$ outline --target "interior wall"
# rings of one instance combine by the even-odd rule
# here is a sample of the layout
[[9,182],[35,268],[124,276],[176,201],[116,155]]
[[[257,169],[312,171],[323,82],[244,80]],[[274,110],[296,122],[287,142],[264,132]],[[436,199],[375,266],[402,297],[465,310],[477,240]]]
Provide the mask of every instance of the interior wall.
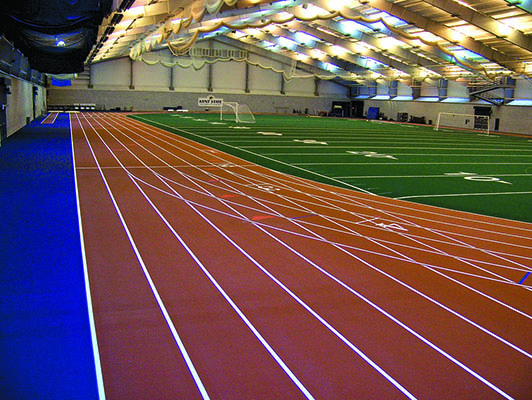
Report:
[[364,105],[366,114],[369,107],[379,107],[380,111],[389,119],[397,120],[397,113],[407,113],[411,116],[422,117],[424,116],[427,122],[436,123],[439,112],[444,112],[466,114],[474,114],[475,111],[474,106],[486,106],[491,107],[493,113],[490,119],[490,130],[494,130],[495,124],[495,119],[500,119],[499,131],[504,132],[525,134],[532,135],[532,126],[530,126],[530,119],[532,107],[522,106],[495,106],[485,102],[479,103],[437,103],[418,101],[366,100]]
[[517,80],[516,85],[514,96],[519,99],[532,99],[532,82],[529,80],[519,79],[521,80]]
[[92,89],[62,90],[50,90],[49,104],[62,104],[93,103],[108,110],[119,106],[121,110],[144,111],[162,111],[164,107],[175,107],[180,106],[184,109],[195,111],[214,111],[198,106],[198,98],[211,95],[224,100],[246,104],[255,112],[286,114],[300,109],[303,114],[306,108],[311,115],[320,111],[331,111],[333,100],[338,100],[339,96],[288,96],[279,94],[275,95],[271,94],[267,95],[235,93],[209,92],[205,90],[201,92],[166,91],[112,90],[96,90]]
[[[211,81],[213,93],[245,93],[246,85],[246,63],[241,61],[222,61],[199,67],[204,58],[174,57],[166,49],[146,55],[150,64],[139,61],[133,62],[133,85],[135,91],[170,91],[172,86],[176,92],[205,92],[208,88]],[[248,69],[247,88],[251,94],[266,95],[280,95],[282,88],[287,96],[315,96],[315,82],[313,77],[307,78],[295,78],[281,83],[282,74],[269,69],[249,64]],[[91,65],[91,83],[94,90],[122,90],[129,89],[131,78],[131,67],[129,58],[125,57]],[[336,96],[347,97],[347,88],[330,81],[320,81],[318,92],[320,96]],[[247,54],[250,62],[273,68],[278,71],[282,70],[289,71],[292,66],[255,54]],[[70,87],[52,87],[51,91],[84,89],[89,85],[87,80],[79,79],[73,81]],[[216,50],[236,50],[230,46],[217,42],[213,42],[209,45]],[[172,71],[162,64],[177,61],[183,65],[194,65],[189,67],[173,66],[173,82],[171,86]],[[309,75],[305,71],[296,70],[296,74]],[[206,48],[210,46],[205,43],[201,47]]]
[[[161,110],[165,107],[178,106],[194,111],[202,111],[198,104],[198,98],[210,95],[229,101],[235,101],[248,104],[253,111],[272,113],[292,113],[294,109],[313,113],[319,111],[331,111],[332,100],[348,100],[348,89],[334,82],[322,80],[318,82],[318,93],[316,97],[316,83],[314,77],[283,80],[283,74],[248,63],[247,79],[246,83],[246,63],[241,61],[222,61],[201,66],[202,58],[178,57],[178,61],[183,65],[193,65],[187,68],[177,65],[170,67],[164,66],[177,60],[167,50],[148,54],[149,64],[141,61],[131,63],[128,57],[91,65],[91,89],[87,79],[78,79],[73,81],[71,86],[63,87],[52,86],[49,91],[50,104],[94,103],[106,109],[117,108],[138,111],[152,111]],[[272,67],[278,71],[289,70],[292,66],[254,54],[248,54],[250,62]],[[229,46],[213,41],[212,48],[222,50],[235,50]],[[305,72],[297,70],[296,74],[309,75]],[[129,87],[132,79],[133,89]]]
[[7,106],[6,110],[7,124],[7,130],[8,136],[14,133],[26,125],[30,121],[34,119],[34,106],[33,91],[36,87],[35,106],[35,117],[42,115],[46,110],[46,88],[24,80],[10,77],[11,82],[10,89],[10,94],[7,95]]

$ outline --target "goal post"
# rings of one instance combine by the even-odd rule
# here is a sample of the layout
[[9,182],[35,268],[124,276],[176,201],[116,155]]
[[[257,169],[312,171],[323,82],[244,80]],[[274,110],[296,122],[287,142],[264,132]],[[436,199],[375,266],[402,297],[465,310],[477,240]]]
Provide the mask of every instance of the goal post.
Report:
[[220,120],[232,121],[238,123],[255,123],[256,121],[254,116],[247,104],[240,104],[236,102],[228,102],[222,101],[220,108]]
[[489,135],[490,121],[490,117],[485,115],[463,114],[459,113],[439,112],[436,124],[434,128],[437,131],[444,128],[448,128],[470,130],[477,130]]

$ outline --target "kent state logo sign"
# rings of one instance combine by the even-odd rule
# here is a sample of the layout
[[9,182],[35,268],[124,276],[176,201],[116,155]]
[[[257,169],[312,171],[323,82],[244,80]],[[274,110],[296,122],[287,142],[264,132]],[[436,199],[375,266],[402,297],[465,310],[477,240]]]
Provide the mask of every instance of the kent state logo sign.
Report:
[[216,98],[212,95],[205,98],[198,98],[198,106],[221,106],[224,100],[220,98]]

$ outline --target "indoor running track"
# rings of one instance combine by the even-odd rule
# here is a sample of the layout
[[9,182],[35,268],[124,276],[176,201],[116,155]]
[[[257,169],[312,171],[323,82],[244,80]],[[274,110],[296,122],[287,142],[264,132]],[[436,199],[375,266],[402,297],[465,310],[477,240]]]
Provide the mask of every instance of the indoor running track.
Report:
[[396,399],[463,399],[530,398],[532,391],[532,278],[527,276],[532,267],[532,225],[452,211],[354,192],[278,173],[117,114],[85,113],[71,115],[75,163],[85,260],[89,281],[100,397],[111,399]]

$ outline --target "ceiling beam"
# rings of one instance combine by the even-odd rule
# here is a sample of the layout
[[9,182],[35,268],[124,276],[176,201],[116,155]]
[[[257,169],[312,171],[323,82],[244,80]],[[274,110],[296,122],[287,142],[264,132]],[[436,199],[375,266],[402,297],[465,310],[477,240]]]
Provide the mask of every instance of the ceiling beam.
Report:
[[[368,0],[368,4],[372,7],[386,12],[411,24],[438,36],[452,43],[456,42],[455,37],[451,28],[422,16],[407,9],[397,4],[391,3],[386,0]],[[520,74],[524,72],[522,63],[514,58],[489,47],[474,39],[467,37],[460,42],[461,46],[484,57],[489,60],[504,66],[509,69]]]
[[[385,50],[388,53],[405,61],[402,63],[410,69],[412,65],[421,66],[437,74],[442,74],[442,66],[435,67],[434,63],[408,50],[395,45],[393,48]],[[349,37],[368,44],[377,48],[382,48],[381,43],[381,39],[375,37],[361,31],[355,31],[349,34]],[[335,31],[340,33],[340,23],[333,20],[323,21],[318,22],[318,25]],[[390,36],[407,44],[409,41],[392,32],[385,32]],[[350,42],[349,40],[345,39],[337,38],[338,43]],[[359,21],[358,23],[365,25],[363,22]],[[438,53],[433,55],[438,56]],[[439,53],[443,53],[440,50]],[[374,57],[371,54],[370,57]]]
[[465,6],[455,1],[447,0],[425,0],[423,1],[435,7],[467,22],[505,41],[520,47],[531,52],[532,48],[532,38],[515,29],[503,25],[503,29],[501,32],[501,22],[498,21],[471,8]]
[[[325,54],[324,58],[319,60],[322,62],[333,64],[349,72],[359,73],[368,71],[364,61],[359,57],[350,57],[350,60],[344,59],[340,59],[333,57],[330,53],[330,47],[317,42],[313,48],[319,50]],[[281,37],[287,38],[296,41],[295,34],[288,31],[277,26],[270,28],[270,34],[263,30],[254,35],[257,39],[264,40],[278,45],[282,47],[283,45]],[[295,49],[286,50],[305,55],[311,59],[314,57],[313,49],[305,46],[298,45]],[[325,73],[330,73],[324,68],[320,66],[319,61],[316,61],[313,64]],[[293,58],[297,59],[295,53]]]
[[[350,41],[327,33],[299,22],[294,22],[290,26],[301,32],[305,32],[309,34],[317,37],[333,45],[337,45],[346,49],[354,53],[358,52],[356,45]],[[368,49],[364,56],[370,58],[374,59],[393,68],[411,76],[415,76],[418,71],[416,67],[405,64],[391,58],[382,53],[381,53]],[[372,38],[370,41],[362,40],[377,47],[379,46],[377,38]],[[357,64],[363,66],[366,64],[363,57],[357,56]],[[440,73],[433,71],[437,74]]]

